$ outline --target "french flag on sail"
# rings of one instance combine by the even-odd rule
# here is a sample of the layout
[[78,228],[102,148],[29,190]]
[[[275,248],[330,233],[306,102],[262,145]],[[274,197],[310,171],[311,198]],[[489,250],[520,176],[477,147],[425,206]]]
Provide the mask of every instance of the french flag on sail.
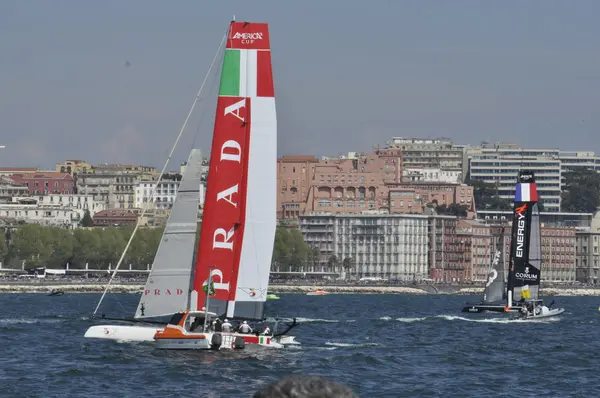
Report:
[[535,183],[518,183],[516,187],[515,198],[514,202],[538,202],[539,199]]

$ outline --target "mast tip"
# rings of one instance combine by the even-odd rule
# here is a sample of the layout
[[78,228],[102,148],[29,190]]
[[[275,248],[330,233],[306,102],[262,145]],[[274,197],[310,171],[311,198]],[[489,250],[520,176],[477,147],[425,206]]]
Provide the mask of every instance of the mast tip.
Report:
[[234,23],[235,21],[235,15],[233,15],[232,20]]

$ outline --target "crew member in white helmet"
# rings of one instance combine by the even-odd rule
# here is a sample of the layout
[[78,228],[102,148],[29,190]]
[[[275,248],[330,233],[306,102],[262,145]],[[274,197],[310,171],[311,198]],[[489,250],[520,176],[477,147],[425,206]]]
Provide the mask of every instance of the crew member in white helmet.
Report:
[[231,323],[229,323],[228,319],[225,319],[223,325],[222,323],[222,328],[223,332],[230,332],[232,327]]
[[250,333],[252,332],[252,328],[246,323],[248,322],[244,320],[240,326],[240,329],[241,333]]
[[262,334],[265,335],[270,335],[271,333],[271,331],[268,325],[266,325],[264,329]]

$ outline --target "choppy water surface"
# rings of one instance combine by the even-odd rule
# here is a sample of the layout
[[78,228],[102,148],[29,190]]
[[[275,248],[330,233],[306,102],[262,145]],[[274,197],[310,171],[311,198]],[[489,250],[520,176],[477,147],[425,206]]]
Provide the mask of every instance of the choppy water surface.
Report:
[[[311,296],[283,293],[280,300],[269,302],[269,314],[284,317],[296,316],[305,324],[293,330],[302,345],[281,350],[256,348],[233,352],[204,352],[158,351],[149,343],[135,344],[83,339],[83,333],[92,322],[88,318],[100,295],[75,294],[53,297],[37,294],[0,294],[0,381],[2,397],[165,397],[249,397],[263,385],[288,374],[325,375],[351,386],[363,397],[403,397],[407,396],[454,397],[508,396],[539,397],[600,396],[597,374],[600,362],[599,298],[554,298],[568,310],[556,319],[533,322],[511,322],[488,315],[464,315],[459,312],[462,304],[470,297],[443,295],[345,295]],[[107,315],[131,316],[140,296],[131,294],[110,296],[105,307]]]

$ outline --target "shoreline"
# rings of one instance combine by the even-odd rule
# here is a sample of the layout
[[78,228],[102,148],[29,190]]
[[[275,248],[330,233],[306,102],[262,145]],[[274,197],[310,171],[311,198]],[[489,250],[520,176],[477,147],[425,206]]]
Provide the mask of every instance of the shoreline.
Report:
[[[332,294],[420,294],[481,295],[484,287],[441,287],[438,293],[430,286],[419,286],[415,287],[371,285],[349,285],[345,286],[335,285],[328,286],[324,285],[317,286],[313,285],[280,285],[274,284],[269,287],[269,293],[280,294],[304,294],[318,289],[322,289]],[[54,282],[52,283],[0,283],[0,293],[31,293],[48,294],[52,289],[61,290],[66,293],[102,293],[107,284],[73,282],[75,283]],[[549,287],[541,289],[544,296],[600,296],[600,289],[580,288],[566,288]],[[111,284],[110,293],[118,293],[141,294],[145,285],[141,283]]]

